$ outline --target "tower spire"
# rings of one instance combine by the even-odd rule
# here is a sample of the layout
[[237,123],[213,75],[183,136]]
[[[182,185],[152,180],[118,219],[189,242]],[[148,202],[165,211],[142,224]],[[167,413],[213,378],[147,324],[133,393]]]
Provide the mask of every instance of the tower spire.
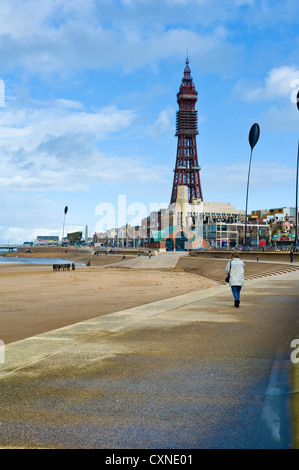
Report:
[[188,190],[188,198],[190,204],[194,198],[203,200],[199,173],[200,169],[197,157],[196,135],[198,134],[197,125],[198,113],[195,107],[197,100],[197,92],[191,74],[189,64],[188,53],[184,70],[184,74],[177,98],[177,102],[179,106],[176,116],[176,136],[178,137],[176,161],[171,199],[171,204],[176,202],[178,191],[178,186],[187,186]]

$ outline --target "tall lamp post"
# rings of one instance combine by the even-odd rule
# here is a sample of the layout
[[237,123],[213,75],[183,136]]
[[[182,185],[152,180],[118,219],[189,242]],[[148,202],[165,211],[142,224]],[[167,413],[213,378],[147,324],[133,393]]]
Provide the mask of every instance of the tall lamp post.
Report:
[[248,201],[248,197],[249,183],[251,166],[252,154],[253,149],[259,139],[260,131],[259,125],[256,123],[252,125],[252,126],[249,133],[249,142],[251,149],[249,166],[248,175],[247,185],[246,200],[245,221],[245,240],[243,249],[248,251],[247,240],[247,215]]
[[67,212],[68,212],[68,206],[65,206],[64,211],[64,216],[63,225],[62,238],[62,242],[63,244],[64,232],[65,220]]
[[[294,251],[298,251],[299,246],[298,245],[298,182],[299,162],[299,142],[298,140],[297,160],[296,180],[296,197],[295,212],[295,234],[294,247]],[[299,109],[299,91],[298,89],[297,95],[297,99],[296,101],[298,111]]]

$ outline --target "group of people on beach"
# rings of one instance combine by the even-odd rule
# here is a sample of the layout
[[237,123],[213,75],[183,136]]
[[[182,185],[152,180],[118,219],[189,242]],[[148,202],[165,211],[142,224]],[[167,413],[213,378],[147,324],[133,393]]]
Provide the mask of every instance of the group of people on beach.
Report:
[[75,270],[75,265],[74,263],[70,264],[71,263],[68,263],[64,264],[53,264],[53,271],[69,271],[70,269]]

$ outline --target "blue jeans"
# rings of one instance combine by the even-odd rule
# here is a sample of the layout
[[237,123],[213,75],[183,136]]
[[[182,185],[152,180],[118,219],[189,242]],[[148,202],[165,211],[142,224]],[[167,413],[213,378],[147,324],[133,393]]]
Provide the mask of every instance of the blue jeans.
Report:
[[235,303],[237,300],[240,301],[240,297],[241,287],[243,286],[231,286],[232,293],[234,297]]

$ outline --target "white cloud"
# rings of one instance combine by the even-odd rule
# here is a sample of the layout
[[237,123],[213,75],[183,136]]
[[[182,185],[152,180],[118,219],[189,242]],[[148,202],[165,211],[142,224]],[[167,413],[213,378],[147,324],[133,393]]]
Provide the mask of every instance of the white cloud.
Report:
[[273,68],[264,79],[264,85],[252,88],[246,81],[239,82],[237,86],[240,93],[243,93],[244,98],[249,101],[255,101],[259,100],[272,99],[289,96],[291,98],[294,88],[299,85],[299,69],[293,66],[280,66],[282,67]]
[[21,148],[27,151],[34,151],[35,148],[42,143],[59,136],[70,134],[78,135],[83,134],[87,135],[92,133],[98,139],[106,139],[111,133],[120,132],[130,127],[135,117],[135,113],[130,110],[120,110],[115,106],[106,107],[96,111],[83,110],[83,106],[76,102],[72,102],[63,100],[57,100],[51,104],[30,102],[28,107],[9,106],[6,110],[0,113],[0,139],[1,145],[7,148],[11,151],[16,151]]
[[65,191],[70,190],[87,191],[90,184],[100,181],[132,181],[144,183],[153,180],[161,180],[165,171],[165,167],[153,166],[143,158],[136,156],[128,155],[121,158],[117,154],[117,144],[111,147],[111,151],[108,155],[100,150],[101,142],[111,138],[114,133],[118,140],[123,133],[128,133],[133,124],[136,117],[135,112],[130,110],[120,110],[113,105],[94,112],[86,110],[77,102],[58,100],[52,103],[44,106],[40,103],[31,103],[31,107],[25,108],[9,107],[0,113],[0,161],[1,165],[0,188],[6,191],[46,191],[50,190]]
[[43,23],[52,10],[54,4],[53,0],[44,0],[41,2],[38,0],[27,0],[20,2],[19,0],[1,1],[1,18],[0,35],[7,35],[15,39],[23,38],[26,36],[40,34],[42,30]]
[[[21,3],[15,0],[9,2],[5,2],[1,11],[0,44],[1,61],[0,70],[5,71],[22,67],[28,73],[40,74],[45,77],[54,73],[66,73],[86,67],[93,69],[105,69],[117,66],[126,72],[131,72],[141,67],[148,66],[154,67],[156,63],[162,59],[169,59],[178,55],[184,56],[188,46],[192,45],[192,54],[202,56],[223,47],[227,37],[227,29],[217,20],[215,26],[204,32],[200,32],[196,24],[190,27],[190,14],[182,23],[182,13],[187,2],[178,2],[169,9],[169,2],[136,1],[128,2],[122,8],[107,0],[100,3],[93,1],[87,2],[73,1],[69,3],[61,0],[28,0]],[[208,7],[206,1],[198,1],[195,7],[199,9]],[[206,15],[194,14],[201,21]],[[217,1],[212,3],[218,5]]]
[[158,117],[152,126],[149,127],[148,131],[151,136],[155,139],[166,135],[164,134],[168,134],[173,124],[174,109],[172,108],[168,108],[162,111],[161,111]]
[[25,241],[33,241],[32,235],[32,231],[31,230],[27,230],[21,227],[9,227],[11,228],[6,228],[1,230],[1,243],[17,244],[21,244]]
[[83,106],[82,103],[78,102],[78,101],[62,99],[61,99],[54,100],[58,107],[60,107],[68,109],[76,109],[83,110]]
[[[188,47],[192,49],[192,54],[207,71],[222,70],[228,60],[227,68],[234,55],[243,47],[238,43],[234,43],[232,32],[234,22],[242,23],[263,22],[263,18],[274,22],[278,21],[282,8],[272,8],[269,1],[263,0],[263,8],[254,8],[254,14],[244,15],[244,7],[251,10],[255,5],[254,0],[196,0],[128,0],[121,2],[113,2],[107,0],[83,2],[79,0],[68,2],[61,0],[23,0],[1,1],[0,50],[1,57],[0,72],[6,72],[16,68],[23,68],[24,73],[33,73],[47,77],[53,73],[68,74],[86,67],[99,70],[117,67],[126,72],[149,66],[154,68],[162,59],[171,60],[179,55],[183,58]],[[298,7],[294,7],[290,1],[284,1],[283,15],[289,12],[290,22],[295,20]],[[262,90],[256,90],[257,96]]]

